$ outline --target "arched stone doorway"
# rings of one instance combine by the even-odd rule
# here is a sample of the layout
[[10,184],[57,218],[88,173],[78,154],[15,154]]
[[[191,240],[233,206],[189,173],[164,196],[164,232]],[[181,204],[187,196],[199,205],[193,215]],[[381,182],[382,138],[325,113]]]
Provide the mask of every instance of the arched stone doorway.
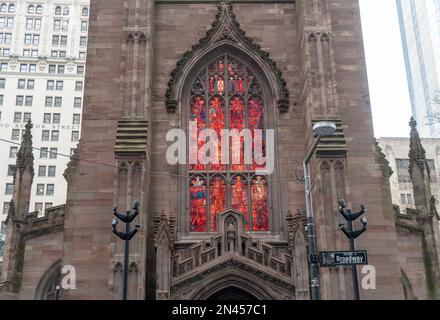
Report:
[[243,289],[232,286],[225,288],[213,294],[206,299],[209,300],[221,300],[219,301],[228,300],[234,300],[247,301],[258,300],[254,295],[247,291],[243,290]]

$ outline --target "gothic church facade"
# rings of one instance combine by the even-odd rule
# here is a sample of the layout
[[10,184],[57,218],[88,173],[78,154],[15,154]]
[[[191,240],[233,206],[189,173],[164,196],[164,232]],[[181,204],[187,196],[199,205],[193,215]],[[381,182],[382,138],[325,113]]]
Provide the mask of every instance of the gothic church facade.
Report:
[[[91,4],[90,28],[82,134],[78,149],[64,174],[69,184],[67,202],[64,206],[48,209],[43,219],[27,213],[26,200],[33,175],[32,155],[21,151],[15,181],[14,202],[9,213],[3,273],[3,296],[18,299],[51,299],[63,266],[74,266],[76,273],[76,289],[59,291],[60,299],[121,299],[124,244],[111,233],[112,205],[116,204],[123,211],[129,209],[134,201],[140,201],[140,213],[135,222],[141,229],[131,242],[129,270],[129,299],[309,299],[309,282],[302,161],[314,142],[312,127],[316,121],[329,120],[337,124],[337,134],[322,140],[312,161],[313,203],[316,221],[319,251],[347,250],[348,242],[339,229],[338,200],[344,198],[352,208],[365,203],[369,223],[368,232],[357,241],[358,248],[368,250],[370,264],[376,269],[376,289],[360,291],[363,299],[436,298],[438,282],[437,228],[432,227],[436,218],[426,185],[418,190],[422,204],[414,219],[401,217],[393,211],[389,189],[389,167],[374,139],[358,0],[248,0],[226,1],[204,0],[93,0]],[[168,164],[166,156],[168,147],[167,134],[171,129],[180,129],[189,134],[189,121],[197,121],[197,130],[250,129],[273,130],[275,143],[273,174],[261,175],[257,164]],[[319,269],[322,299],[353,299],[351,268]],[[430,177],[424,173],[423,154],[414,151],[414,176],[422,182]],[[420,150],[417,136],[415,132],[413,150]],[[26,144],[31,143],[31,130],[28,126]]]

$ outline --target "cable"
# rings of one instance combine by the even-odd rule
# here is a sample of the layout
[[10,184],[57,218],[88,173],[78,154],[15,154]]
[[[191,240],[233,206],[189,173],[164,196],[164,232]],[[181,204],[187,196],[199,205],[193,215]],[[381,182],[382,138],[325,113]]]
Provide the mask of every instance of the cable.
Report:
[[[120,169],[123,169],[143,172],[152,174],[153,175],[159,175],[180,178],[192,179],[193,176],[174,174],[171,173],[154,171],[150,170],[131,168],[130,169],[123,166],[119,165],[110,164],[92,160],[81,158],[77,156],[73,155],[73,156],[60,153],[56,152],[48,152],[51,154],[55,154],[58,156],[66,157],[72,160],[77,160],[86,162],[98,165]],[[41,151],[42,148],[40,148],[28,145],[1,138],[0,137],[0,141],[26,148],[31,148],[34,150]],[[293,181],[295,179],[267,179],[268,181],[273,182],[289,181]],[[215,172],[212,173],[215,174]]]

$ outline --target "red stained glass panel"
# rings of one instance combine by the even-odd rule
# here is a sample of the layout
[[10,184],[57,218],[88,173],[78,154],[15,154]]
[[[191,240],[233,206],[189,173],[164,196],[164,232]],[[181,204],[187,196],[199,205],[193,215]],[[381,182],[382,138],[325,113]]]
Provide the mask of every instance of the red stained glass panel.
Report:
[[226,210],[226,197],[227,189],[225,180],[221,177],[216,177],[211,179],[210,186],[210,225],[211,231],[217,231],[217,216]]
[[191,219],[191,232],[207,232],[207,191],[206,180],[202,178],[198,177],[192,179],[190,185],[190,203],[191,213],[190,211]]
[[[193,141],[197,141],[198,151],[204,143],[203,141],[198,141],[198,137],[201,131],[206,128],[206,102],[203,96],[197,95],[191,100],[191,121],[197,121],[197,136],[190,137]],[[198,160],[196,164],[190,164],[190,170],[202,171],[206,170],[206,165],[200,164]],[[190,150],[192,158],[197,159],[197,150]]]
[[251,188],[252,210],[252,231],[268,231],[269,229],[268,209],[267,202],[268,197],[267,182],[264,178],[258,176],[252,180]]
[[236,176],[233,180],[231,188],[231,202],[232,208],[244,214],[246,223],[246,230],[250,229],[248,223],[248,185],[244,177],[240,176]]
[[[230,129],[236,129],[240,132],[246,128],[246,114],[245,105],[243,100],[240,96],[236,96],[231,99],[229,107],[230,111]],[[234,171],[242,171],[246,170],[246,166],[244,160],[244,137],[240,137],[240,148],[234,148],[231,152],[231,169]],[[234,143],[232,137],[230,146],[233,147]],[[234,160],[238,158],[240,159],[238,165],[236,160]]]
[[[245,231],[269,231],[268,187],[267,178],[261,176],[255,177],[255,170],[265,166],[257,165],[254,159],[251,165],[245,165],[244,142],[245,137],[241,137],[239,150],[232,150],[234,140],[230,137],[229,146],[229,164],[221,163],[222,129],[235,129],[239,132],[246,128],[250,129],[253,134],[256,129],[262,130],[262,157],[266,156],[265,128],[265,107],[262,87],[252,71],[238,60],[228,55],[224,55],[211,63],[200,72],[192,87],[190,101],[190,118],[197,123],[197,138],[204,129],[212,129],[216,132],[219,139],[219,147],[215,154],[218,164],[190,164],[188,168],[194,175],[190,180],[190,202],[191,232],[215,232],[219,229],[217,225],[218,215],[228,209],[228,204],[234,209],[243,214],[246,222]],[[197,141],[199,151],[206,142]],[[255,156],[254,140],[252,145]],[[240,163],[233,163],[238,158]],[[193,158],[197,154],[190,154]]]

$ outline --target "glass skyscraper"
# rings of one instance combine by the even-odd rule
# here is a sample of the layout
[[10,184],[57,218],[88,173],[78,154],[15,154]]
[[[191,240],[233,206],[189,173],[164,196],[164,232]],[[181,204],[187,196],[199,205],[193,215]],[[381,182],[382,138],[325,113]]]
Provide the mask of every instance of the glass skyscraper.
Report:
[[440,97],[440,0],[397,0],[397,6],[407,73],[408,84],[412,108],[412,112],[418,123],[421,135],[425,137],[440,137],[440,125],[439,121],[434,121],[434,118],[440,118],[440,105],[435,97]]

